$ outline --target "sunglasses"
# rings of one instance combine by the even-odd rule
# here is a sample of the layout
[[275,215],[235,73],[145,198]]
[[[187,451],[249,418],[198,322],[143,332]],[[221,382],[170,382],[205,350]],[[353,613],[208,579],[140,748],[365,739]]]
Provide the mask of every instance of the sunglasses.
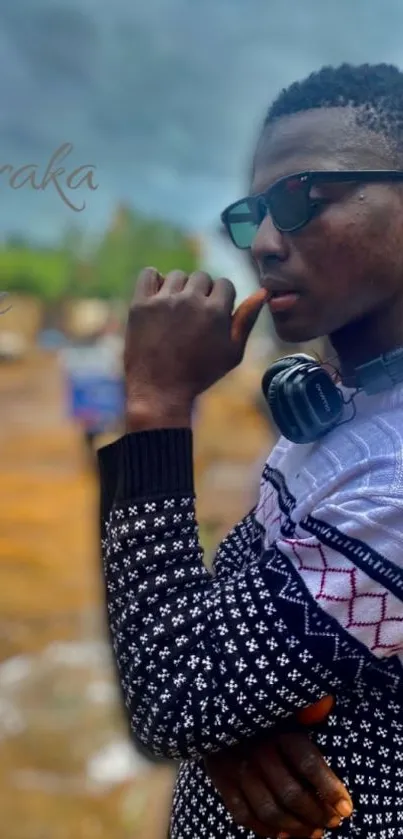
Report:
[[311,196],[312,187],[318,184],[367,183],[375,183],[403,180],[403,171],[391,170],[361,170],[357,171],[312,171],[293,174],[279,179],[265,192],[240,199],[226,208],[221,215],[221,220],[234,245],[240,249],[249,249],[264,218],[269,214],[276,229],[282,232],[291,233],[304,227],[320,210],[323,206],[330,203],[328,199]]

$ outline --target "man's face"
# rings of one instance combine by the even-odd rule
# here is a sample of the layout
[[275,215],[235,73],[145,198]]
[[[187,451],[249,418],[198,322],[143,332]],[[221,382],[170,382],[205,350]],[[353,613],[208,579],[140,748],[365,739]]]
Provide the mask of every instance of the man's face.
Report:
[[[323,184],[313,187],[313,196],[326,201],[320,212],[307,225],[292,233],[281,233],[276,230],[269,215],[262,221],[252,245],[251,254],[259,273],[261,284],[270,289],[283,282],[286,289],[297,293],[286,307],[273,303],[272,315],[277,333],[284,341],[297,342],[337,333],[347,325],[371,317],[378,308],[393,306],[397,296],[403,297],[403,188],[386,182],[379,184]],[[255,155],[251,194],[264,192],[279,178],[295,173],[312,170],[393,169],[384,138],[356,126],[351,109],[333,108],[304,112],[280,119],[264,132]]]

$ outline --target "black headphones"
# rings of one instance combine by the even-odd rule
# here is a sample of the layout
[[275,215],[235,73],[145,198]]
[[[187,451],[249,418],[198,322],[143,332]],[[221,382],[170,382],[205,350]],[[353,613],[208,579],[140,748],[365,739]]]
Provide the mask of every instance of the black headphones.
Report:
[[[403,347],[383,355],[355,369],[353,379],[343,382],[349,387],[355,388],[355,392],[347,401],[342,391],[335,383],[331,375],[314,357],[301,353],[283,357],[276,361],[265,373],[262,380],[262,390],[271,411],[274,421],[282,435],[294,443],[303,444],[312,442],[322,437],[342,422],[348,422],[355,416],[354,395],[361,390],[370,395],[390,389],[403,380]],[[342,419],[345,409],[350,403],[354,407],[350,418]]]

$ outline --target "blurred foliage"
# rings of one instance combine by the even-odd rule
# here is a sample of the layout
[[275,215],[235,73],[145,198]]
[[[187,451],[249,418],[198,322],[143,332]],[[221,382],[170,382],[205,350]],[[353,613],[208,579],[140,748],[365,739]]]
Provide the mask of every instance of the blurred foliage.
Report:
[[102,238],[96,242],[89,240],[81,230],[73,228],[67,231],[57,248],[40,248],[13,236],[0,249],[0,288],[13,292],[26,293],[37,296],[46,302],[53,302],[66,298],[94,297],[105,299],[128,299],[132,292],[133,280],[144,266],[154,265],[164,274],[177,267],[189,273],[198,267],[198,244],[180,229],[166,222],[146,217],[127,207],[121,206],[117,211],[111,225]]
[[23,245],[16,247],[6,246],[0,249],[0,286],[2,290],[36,295],[46,300],[52,300],[60,298],[65,291],[68,280],[68,274],[65,254],[61,251],[56,250],[36,249]]

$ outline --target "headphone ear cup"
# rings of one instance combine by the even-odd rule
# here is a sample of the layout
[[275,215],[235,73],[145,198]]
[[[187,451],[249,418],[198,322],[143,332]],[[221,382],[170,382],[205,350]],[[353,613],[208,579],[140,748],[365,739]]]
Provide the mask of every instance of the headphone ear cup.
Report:
[[300,353],[282,357],[274,362],[264,375],[262,381],[262,387],[263,393],[270,405],[270,396],[271,386],[275,377],[279,374],[284,372],[295,366],[317,364],[316,359],[304,353]]
[[276,411],[277,403],[277,399],[278,389],[277,385],[280,380],[281,374],[284,371],[279,371],[273,376],[271,376],[270,380],[264,390],[265,395],[270,409],[273,415],[273,419]]
[[293,389],[292,383],[299,375],[300,371],[307,367],[311,369],[311,365],[302,364],[298,362],[294,364],[289,364],[286,368],[279,371],[272,378],[267,390],[265,393],[267,402],[272,415],[272,419],[282,435],[294,442],[302,442],[303,431],[298,417],[295,412],[292,400],[290,399]]
[[262,390],[271,411],[273,420],[283,436],[292,442],[300,444],[311,443],[327,433],[339,423],[343,412],[344,404],[342,393],[336,386],[331,377],[316,360],[303,354],[283,358],[270,367],[262,379]]

